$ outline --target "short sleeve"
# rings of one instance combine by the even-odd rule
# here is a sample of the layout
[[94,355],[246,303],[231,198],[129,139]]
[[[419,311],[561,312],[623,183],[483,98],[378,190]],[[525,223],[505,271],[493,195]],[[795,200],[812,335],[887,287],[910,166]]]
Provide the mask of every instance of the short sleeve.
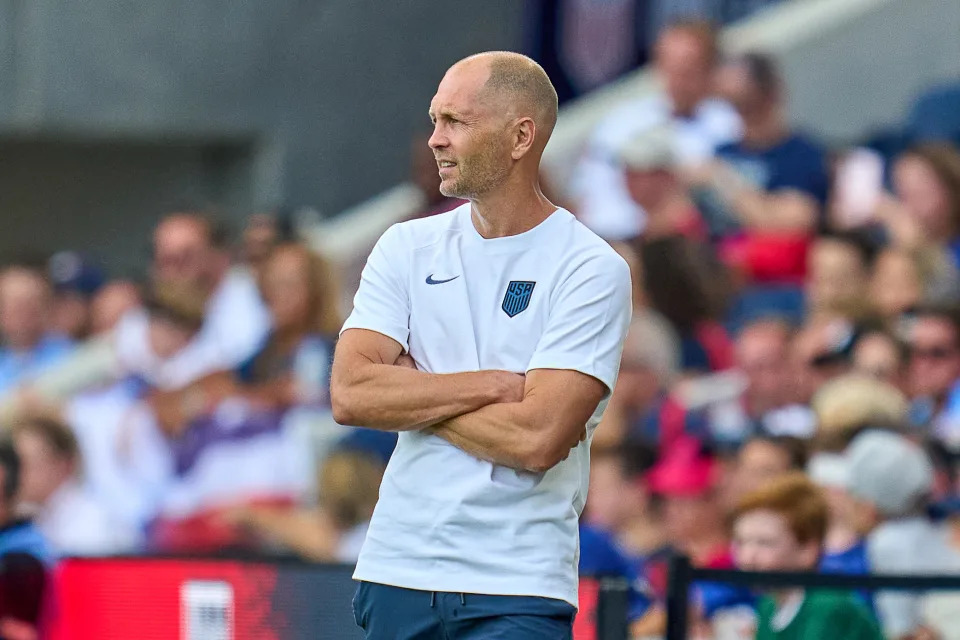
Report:
[[575,370],[598,379],[612,391],[616,381],[624,339],[631,319],[631,287],[629,269],[624,261],[611,250],[577,265],[556,289],[552,297],[548,322],[527,369],[562,369]]
[[407,284],[408,280],[409,248],[402,244],[398,225],[394,225],[383,234],[373,249],[362,272],[361,281],[354,299],[354,308],[341,330],[341,334],[348,329],[358,328],[370,330],[386,335],[402,345],[404,352],[408,351],[410,305]]

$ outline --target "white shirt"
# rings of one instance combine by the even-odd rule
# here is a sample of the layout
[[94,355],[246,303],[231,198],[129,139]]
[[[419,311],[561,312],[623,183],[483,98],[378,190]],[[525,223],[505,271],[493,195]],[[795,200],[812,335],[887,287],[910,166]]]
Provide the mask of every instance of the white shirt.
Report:
[[632,138],[650,129],[668,124],[673,125],[678,162],[684,165],[695,165],[711,158],[717,146],[737,140],[741,134],[741,122],[734,110],[726,102],[716,99],[705,99],[696,109],[691,118],[674,117],[672,105],[665,96],[659,95],[629,102],[610,113],[599,125],[592,136],[585,153],[574,173],[574,194],[578,207],[578,217],[589,227],[601,236],[613,240],[633,237],[640,234],[644,227],[645,214],[633,200],[627,189],[624,171],[617,158],[622,147]]
[[96,555],[113,554],[131,550],[136,540],[134,532],[111,519],[107,511],[99,504],[75,481],[68,481],[59,487],[39,510],[35,518],[36,525],[58,555]]
[[119,359],[126,370],[143,376],[151,383],[162,388],[178,388],[213,372],[236,367],[253,354],[264,342],[270,327],[269,315],[261,299],[255,279],[246,269],[236,268],[227,273],[207,303],[205,319],[201,330],[185,348],[167,360],[161,361],[151,350],[148,337],[148,314],[142,309],[133,310],[122,318],[115,332],[115,341]]
[[[483,239],[472,224],[470,203],[447,213],[394,225],[381,237],[367,261],[352,313],[343,327],[371,329],[395,339],[412,356],[420,370],[437,373],[501,369],[520,373],[542,368],[577,370],[594,377],[613,389],[631,311],[629,269],[607,244],[584,227],[568,211],[559,209],[531,231],[505,238]],[[402,431],[381,485],[380,495],[355,572],[357,579],[421,590],[508,595],[535,595],[577,603],[578,519],[586,499],[589,470],[589,438],[574,449],[568,458],[544,474],[521,472],[474,458],[433,434]],[[585,427],[591,437],[606,405],[605,398]]]

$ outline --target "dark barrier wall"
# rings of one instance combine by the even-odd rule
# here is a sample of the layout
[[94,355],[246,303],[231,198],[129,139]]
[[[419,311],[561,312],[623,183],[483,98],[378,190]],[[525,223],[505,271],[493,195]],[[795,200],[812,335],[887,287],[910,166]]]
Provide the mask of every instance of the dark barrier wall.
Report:
[[[0,239],[0,253],[23,245],[37,229],[94,247],[97,240],[136,231],[125,222],[180,196],[215,199],[241,210],[278,199],[335,213],[407,178],[411,134],[428,126],[427,107],[444,70],[458,58],[483,49],[522,49],[524,3],[518,0],[403,0],[171,0],[137,4],[121,0],[0,2],[0,156],[13,166],[31,165],[19,175],[0,172],[6,238]],[[65,145],[38,159],[23,145],[53,143]],[[101,219],[96,237],[75,221],[85,215]],[[126,251],[140,250],[148,238],[128,237]],[[64,190],[70,197],[52,197]]]

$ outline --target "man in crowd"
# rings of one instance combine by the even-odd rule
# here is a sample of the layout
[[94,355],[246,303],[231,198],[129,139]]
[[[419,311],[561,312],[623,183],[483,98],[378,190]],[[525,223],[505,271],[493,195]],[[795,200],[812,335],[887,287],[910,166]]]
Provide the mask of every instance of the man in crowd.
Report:
[[908,389],[915,402],[911,412],[911,419],[918,423],[931,422],[933,435],[953,450],[960,450],[960,396],[958,384],[960,380],[960,311],[950,307],[929,307],[920,310],[914,315],[907,332],[909,348],[908,373]]
[[140,310],[127,315],[117,327],[117,342],[120,360],[129,370],[144,376],[154,384],[167,388],[180,386],[211,372],[235,367],[245,360],[262,344],[269,327],[269,317],[260,297],[256,282],[248,271],[231,268],[225,233],[218,225],[202,214],[186,212],[170,214],[159,223],[154,234],[152,276],[154,282],[195,288],[207,295],[206,314],[200,334],[181,352],[163,362],[150,351],[147,337],[148,321],[146,313]]
[[[790,129],[786,116],[784,83],[773,59],[765,54],[749,53],[726,62],[717,73],[718,91],[735,107],[743,122],[742,140],[719,146],[716,161],[691,171],[687,179],[700,193],[711,230],[728,239],[724,254],[754,279],[782,281],[802,277],[807,240],[818,226],[820,212],[827,198],[828,178],[825,152],[817,143]],[[742,234],[736,243],[729,237]]]
[[[862,433],[853,440],[845,453],[849,476],[849,493],[852,497],[855,525],[866,538],[867,559],[871,570],[876,573],[940,575],[951,565],[952,554],[946,544],[944,532],[928,519],[926,512],[934,480],[933,466],[927,454],[918,446],[897,434],[885,431],[870,430]],[[922,625],[921,598],[913,593],[881,592],[875,597],[876,606],[885,634],[891,638],[901,638],[915,632]]]
[[26,265],[14,265],[0,271],[0,343],[0,392],[15,386],[29,376],[57,362],[70,353],[73,344],[65,337],[51,333],[48,324],[52,307],[52,289],[44,271]]
[[33,418],[19,425],[14,432],[14,443],[22,464],[21,484],[18,496],[25,509],[33,511],[34,521],[57,555],[93,555],[115,553],[131,549],[136,537],[110,518],[107,511],[88,493],[79,480],[81,461],[76,439],[67,426],[48,418]]
[[710,158],[717,146],[737,139],[740,127],[739,119],[728,104],[711,97],[712,77],[717,56],[716,36],[708,24],[697,22],[679,22],[664,28],[655,45],[655,69],[664,93],[631,102],[609,114],[593,133],[584,157],[575,171],[574,195],[579,218],[599,234],[612,240],[637,236],[644,229],[644,212],[630,197],[618,158],[618,152],[628,140],[649,129],[667,126],[675,128],[675,149],[678,162],[685,165],[702,162]]
[[[778,478],[744,497],[734,510],[733,547],[737,568],[750,571],[810,571],[816,568],[822,552],[828,519],[827,504],[819,489],[800,472]],[[778,589],[770,592],[759,601],[756,639],[760,640],[816,638],[820,640],[882,640],[883,636],[867,609],[849,595],[799,589]]]
[[52,556],[46,541],[36,527],[28,520],[18,518],[15,512],[21,477],[20,460],[11,442],[5,439],[0,442],[0,637],[29,639],[36,638],[36,627],[41,614],[44,593],[47,582],[46,567]]

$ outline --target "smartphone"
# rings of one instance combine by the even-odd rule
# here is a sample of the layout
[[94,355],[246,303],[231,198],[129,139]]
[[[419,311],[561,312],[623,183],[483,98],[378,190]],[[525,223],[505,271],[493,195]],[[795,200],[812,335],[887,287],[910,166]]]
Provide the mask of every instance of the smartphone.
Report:
[[228,582],[195,580],[183,583],[181,587],[181,640],[234,640],[234,594],[232,586]]
[[853,228],[864,225],[872,220],[883,192],[884,160],[880,154],[872,150],[864,148],[854,148],[839,163],[835,183],[836,195],[835,223],[841,228]]

